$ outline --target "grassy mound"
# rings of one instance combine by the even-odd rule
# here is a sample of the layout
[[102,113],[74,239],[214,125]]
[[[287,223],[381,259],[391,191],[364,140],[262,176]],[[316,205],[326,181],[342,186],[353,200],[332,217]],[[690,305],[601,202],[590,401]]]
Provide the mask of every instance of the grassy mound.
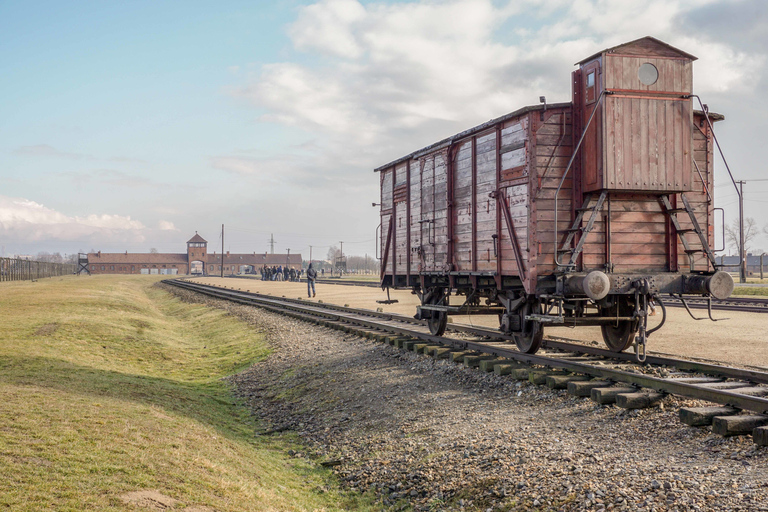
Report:
[[292,446],[290,438],[264,439],[253,436],[255,426],[244,407],[237,405],[222,378],[263,359],[270,351],[253,328],[219,310],[181,302],[153,284],[160,279],[151,276],[61,277],[37,282],[3,283],[0,287],[0,479],[0,510],[138,510],[147,509],[241,511],[272,510],[342,510],[367,508],[355,499],[336,491],[330,473],[284,454]]

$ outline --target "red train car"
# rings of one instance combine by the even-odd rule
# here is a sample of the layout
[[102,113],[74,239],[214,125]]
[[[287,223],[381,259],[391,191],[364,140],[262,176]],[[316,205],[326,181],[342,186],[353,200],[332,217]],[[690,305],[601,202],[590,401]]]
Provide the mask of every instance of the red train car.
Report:
[[638,354],[644,353],[648,312],[661,294],[729,296],[734,286],[730,275],[718,270],[714,255],[713,144],[712,124],[724,117],[694,108],[692,92],[692,62],[695,57],[648,36],[598,53],[580,62],[572,77],[572,102],[528,106],[458,134],[377,168],[381,185],[381,286],[412,289],[422,300],[416,317],[427,320],[433,335],[444,332],[448,314],[499,314],[501,331],[514,335],[519,349],[533,354],[540,346],[545,325],[600,325],[606,345],[614,351],[626,350],[636,339]]

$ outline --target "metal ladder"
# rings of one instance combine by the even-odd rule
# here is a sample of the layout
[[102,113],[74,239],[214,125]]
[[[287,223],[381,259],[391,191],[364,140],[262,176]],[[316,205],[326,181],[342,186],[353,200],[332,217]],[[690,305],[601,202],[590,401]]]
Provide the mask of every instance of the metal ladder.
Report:
[[[562,245],[557,251],[556,263],[558,267],[575,268],[578,258],[582,251],[587,236],[592,229],[599,211],[600,211],[607,196],[607,191],[602,190],[594,206],[590,206],[593,197],[593,193],[587,193],[584,200],[582,207],[576,209],[577,214],[570,228],[566,230],[567,235]],[[559,258],[560,254],[572,254],[568,263],[560,263]],[[582,222],[586,212],[591,212],[586,225],[582,226]],[[575,247],[571,246],[577,232],[581,234]]]
[[[685,208],[672,208],[669,195],[664,195],[660,196],[660,201],[665,213],[671,221],[689,259],[690,270],[694,271],[694,260],[693,255],[696,253],[705,253],[714,268],[718,268],[713,251],[709,247],[707,240],[696,218],[693,208],[683,193],[679,193],[680,197]],[[693,227],[684,229],[680,225],[677,215],[677,213],[687,212]],[[690,242],[684,235],[690,232],[695,232],[698,236],[701,247],[700,249],[691,248]]]

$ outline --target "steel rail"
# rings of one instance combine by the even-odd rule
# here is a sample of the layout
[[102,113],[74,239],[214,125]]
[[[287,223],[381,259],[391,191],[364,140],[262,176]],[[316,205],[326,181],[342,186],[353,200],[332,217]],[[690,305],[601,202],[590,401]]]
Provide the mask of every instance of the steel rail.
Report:
[[[432,335],[424,331],[398,325],[402,323],[400,315],[381,314],[382,318],[367,309],[364,315],[351,308],[304,303],[294,300],[232,290],[175,279],[163,281],[169,284],[211,296],[243,304],[256,306],[280,313],[288,311],[293,315],[312,320],[319,318],[409,337],[462,350],[471,350],[525,363],[560,369],[650,389],[665,393],[703,400],[761,413],[768,413],[768,398],[719,389],[709,388],[700,384],[682,382],[672,378],[661,378],[545,355],[524,354],[518,351],[497,334],[494,340],[466,340]],[[768,382],[768,373],[685,361],[691,370],[731,378],[725,374],[739,374],[740,378],[754,382]],[[605,356],[606,352],[613,358],[625,361],[622,357],[630,354],[618,354],[589,347],[556,342],[548,342],[548,348],[571,351],[575,348],[586,354]],[[668,365],[673,360],[661,357],[649,356],[649,363]]]

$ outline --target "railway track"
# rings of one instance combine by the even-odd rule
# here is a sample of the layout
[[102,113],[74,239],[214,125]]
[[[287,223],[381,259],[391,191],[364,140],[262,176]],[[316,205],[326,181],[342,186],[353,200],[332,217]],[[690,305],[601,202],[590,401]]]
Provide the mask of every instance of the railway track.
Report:
[[648,354],[645,366],[634,363],[634,354],[612,352],[599,348],[550,339],[536,355],[518,352],[511,337],[486,329],[449,323],[450,336],[432,336],[423,322],[406,316],[278,297],[217,287],[176,279],[164,281],[169,284],[213,297],[289,315],[304,320],[378,339],[398,347],[456,361],[471,366],[558,389],[565,389],[577,396],[589,396],[599,403],[612,403],[630,409],[652,406],[669,394],[719,404],[715,407],[687,408],[679,410],[681,421],[693,426],[712,425],[713,432],[723,435],[752,434],[756,443],[768,446],[768,372],[760,368],[741,368],[725,366],[707,361],[696,361]]

